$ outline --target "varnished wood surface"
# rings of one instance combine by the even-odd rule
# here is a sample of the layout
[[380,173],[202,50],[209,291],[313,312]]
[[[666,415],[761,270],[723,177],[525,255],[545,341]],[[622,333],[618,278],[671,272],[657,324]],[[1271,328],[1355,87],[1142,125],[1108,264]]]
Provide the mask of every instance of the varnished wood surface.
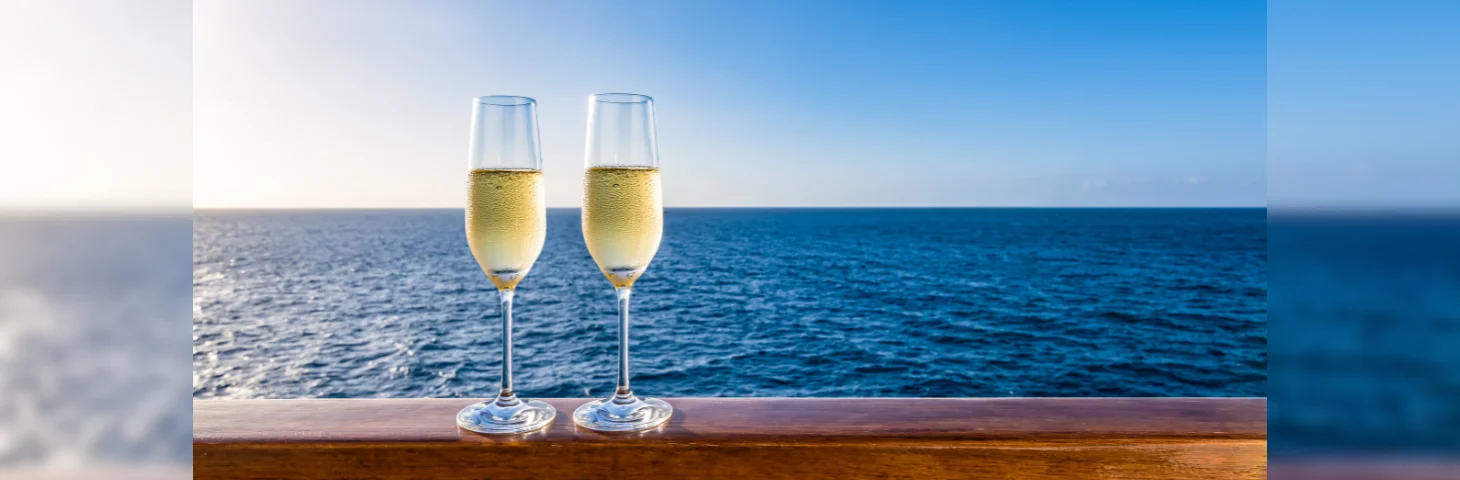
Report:
[[[1266,399],[1176,398],[928,398],[668,398],[676,410],[668,425],[657,431],[632,435],[604,434],[577,428],[568,416],[587,399],[544,399],[560,412],[556,420],[545,432],[511,440],[555,442],[691,441],[712,442],[848,440],[853,441],[885,441],[905,437],[913,440],[996,439],[1051,439],[1063,436],[1147,437],[1266,438]],[[454,424],[455,413],[474,400],[450,399],[416,399],[408,400],[273,400],[199,401],[194,403],[194,443],[291,442],[477,442],[498,439],[460,430]]]
[[632,434],[603,434],[576,428],[568,416],[584,399],[548,399],[559,412],[557,420],[543,432],[505,437],[483,436],[455,428],[454,413],[473,400],[453,399],[387,400],[267,400],[194,402],[194,478],[442,478],[990,478],[1264,478],[1266,470],[1266,399],[1168,399],[1140,398],[1066,399],[797,399],[775,398],[736,399],[666,398],[676,409],[675,416],[661,430]]

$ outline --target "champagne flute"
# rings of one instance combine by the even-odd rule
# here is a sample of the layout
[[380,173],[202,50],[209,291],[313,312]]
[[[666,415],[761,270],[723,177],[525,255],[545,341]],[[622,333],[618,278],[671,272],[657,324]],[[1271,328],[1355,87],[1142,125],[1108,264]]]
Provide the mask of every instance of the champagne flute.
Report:
[[644,430],[663,425],[671,416],[674,408],[660,399],[635,397],[629,385],[629,306],[632,286],[645,271],[660,245],[663,226],[662,196],[652,101],[647,95],[609,93],[590,96],[586,146],[584,203],[582,211],[582,228],[588,249],[601,271],[615,288],[619,318],[619,369],[614,397],[591,401],[576,409],[573,417],[576,424],[590,430],[619,432]]
[[461,428],[480,433],[519,433],[539,429],[551,423],[557,413],[552,406],[542,401],[519,399],[515,394],[512,378],[512,308],[515,289],[543,250],[546,229],[545,194],[542,180],[540,147],[535,100],[526,97],[485,96],[474,99],[469,159],[468,200],[465,217],[467,240],[474,257],[488,278],[498,289],[502,321],[502,369],[500,390],[496,400],[469,405],[457,414],[457,423]]

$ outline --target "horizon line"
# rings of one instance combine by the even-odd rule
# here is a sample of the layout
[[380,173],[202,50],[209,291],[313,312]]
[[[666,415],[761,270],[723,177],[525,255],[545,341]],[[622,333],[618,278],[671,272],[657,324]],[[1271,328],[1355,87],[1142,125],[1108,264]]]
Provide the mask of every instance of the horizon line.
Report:
[[[1270,205],[1178,205],[1168,206],[1154,205],[1049,206],[1043,205],[995,205],[971,206],[854,206],[666,206],[664,210],[683,209],[721,209],[725,210],[778,209],[881,209],[885,210],[902,209],[1088,209],[1268,209]],[[466,206],[456,207],[366,207],[350,206],[346,207],[330,206],[279,207],[269,206],[267,207],[193,207],[192,211],[317,211],[325,210],[346,211],[419,210],[463,210]],[[547,210],[581,210],[582,206],[549,206]]]

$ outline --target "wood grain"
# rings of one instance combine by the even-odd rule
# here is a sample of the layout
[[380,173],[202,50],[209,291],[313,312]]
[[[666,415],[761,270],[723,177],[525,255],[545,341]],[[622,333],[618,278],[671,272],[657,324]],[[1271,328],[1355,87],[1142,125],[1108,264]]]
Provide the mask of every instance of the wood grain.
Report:
[[632,434],[603,434],[574,427],[568,414],[585,399],[548,399],[559,411],[558,419],[544,431],[509,437],[482,436],[455,428],[454,413],[473,400],[453,399],[387,400],[286,400],[198,401],[194,403],[194,474],[197,479],[310,478],[404,479],[547,478],[581,479],[628,478],[1266,478],[1266,399],[1101,398],[1097,399],[895,399],[683,398],[667,400],[677,408],[673,420],[658,430]]

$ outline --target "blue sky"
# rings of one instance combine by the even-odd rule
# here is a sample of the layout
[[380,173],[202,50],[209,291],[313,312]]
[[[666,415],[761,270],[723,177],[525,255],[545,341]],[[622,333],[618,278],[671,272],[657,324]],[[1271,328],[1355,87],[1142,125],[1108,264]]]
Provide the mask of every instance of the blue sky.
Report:
[[608,91],[642,92],[657,97],[670,205],[1253,205],[1382,206],[1460,206],[1460,62],[1460,3],[1446,0],[1337,0],[1085,2],[993,1],[895,4],[660,2],[477,2],[154,0],[119,4],[56,0],[0,3],[0,101],[1,160],[0,209],[45,207],[122,208],[194,205],[204,207],[459,207],[470,97],[490,93],[530,95],[541,100],[550,203],[558,207],[578,204],[585,94]]
[[1375,207],[1460,207],[1460,27],[1460,2],[1448,0],[1274,0],[1269,12],[1270,29],[1269,70],[1270,198],[1274,206]]
[[1266,197],[1265,130],[1265,4],[1252,1],[1188,2],[1161,1],[801,2],[370,2],[269,0],[197,3],[194,10],[194,202],[199,207],[460,207],[470,97],[488,94],[528,95],[539,99],[550,206],[578,206],[586,94],[631,91],[655,96],[668,205],[695,206],[1263,205]]

